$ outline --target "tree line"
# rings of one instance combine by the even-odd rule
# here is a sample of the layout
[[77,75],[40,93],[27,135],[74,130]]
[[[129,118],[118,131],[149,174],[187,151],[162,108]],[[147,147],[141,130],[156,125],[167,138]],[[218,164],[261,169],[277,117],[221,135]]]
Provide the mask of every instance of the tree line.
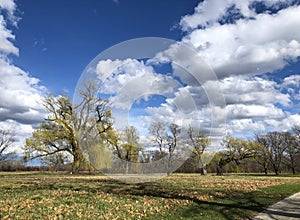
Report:
[[[269,132],[265,134],[256,134],[249,140],[228,136],[224,138],[221,144],[223,150],[216,153],[210,162],[206,164],[203,158],[212,141],[203,131],[191,127],[185,128],[173,123],[168,124],[156,121],[150,122],[149,133],[152,138],[152,146],[141,146],[139,135],[135,127],[129,126],[121,131],[114,128],[113,116],[108,101],[99,96],[95,84],[89,82],[80,93],[80,103],[73,103],[68,95],[55,96],[51,94],[44,98],[43,104],[48,113],[47,117],[26,141],[24,148],[25,155],[24,160],[26,161],[39,158],[43,165],[51,166],[58,170],[67,167],[77,174],[80,170],[94,171],[104,169],[114,169],[113,165],[123,167],[123,171],[127,173],[131,172],[138,167],[138,163],[146,163],[163,160],[165,165],[165,170],[169,175],[172,170],[172,164],[186,151],[190,151],[186,162],[176,171],[181,172],[199,172],[203,174],[214,172],[221,175],[225,172],[241,171],[250,172],[263,172],[267,174],[272,171],[277,175],[283,172],[290,172],[294,174],[300,171],[300,126],[294,126],[290,132]],[[0,166],[13,160],[8,150],[15,140],[15,133],[2,129],[0,133]],[[119,164],[111,162],[116,158],[120,160]],[[132,167],[132,162],[137,163],[136,168]]]

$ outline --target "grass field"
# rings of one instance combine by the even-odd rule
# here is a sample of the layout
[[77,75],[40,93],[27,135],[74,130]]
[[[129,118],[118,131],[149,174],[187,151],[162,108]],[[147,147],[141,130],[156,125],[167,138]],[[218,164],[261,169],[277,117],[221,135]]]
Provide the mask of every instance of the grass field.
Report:
[[139,184],[125,184],[101,175],[66,175],[35,173],[0,173],[0,219],[248,219],[268,206],[300,190],[300,177],[284,176],[280,177],[255,175],[201,176],[197,174],[175,174],[155,182]]

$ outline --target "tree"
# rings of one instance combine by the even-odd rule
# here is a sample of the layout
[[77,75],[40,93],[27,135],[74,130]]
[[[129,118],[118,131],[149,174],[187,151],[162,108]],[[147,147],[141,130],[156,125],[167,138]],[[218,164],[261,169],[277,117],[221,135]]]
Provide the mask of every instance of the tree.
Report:
[[47,166],[53,170],[56,171],[63,170],[66,162],[69,162],[69,157],[63,152],[59,152],[59,153],[43,157],[42,159],[41,157],[41,162],[42,164]]
[[45,98],[43,102],[45,108],[48,112],[48,117],[33,133],[31,137],[26,140],[25,148],[26,158],[34,159],[35,158],[46,157],[59,154],[63,152],[73,157],[72,169],[74,173],[78,173],[80,169],[88,168],[90,171],[94,168],[87,160],[92,139],[94,145],[98,144],[104,134],[112,128],[111,111],[107,108],[108,100],[102,100],[97,94],[97,89],[95,85],[90,83],[85,86],[84,90],[80,92],[81,99],[79,104],[73,104],[68,96],[64,95],[57,97],[51,95]]
[[170,175],[171,171],[171,164],[173,157],[174,156],[176,147],[177,147],[179,134],[181,133],[181,131],[180,127],[176,124],[172,123],[173,124],[170,124],[168,128],[169,128],[170,134],[166,137],[168,158],[167,161],[167,175]]
[[258,135],[257,137],[257,141],[262,144],[268,153],[270,163],[276,175],[278,175],[280,171],[281,164],[283,159],[284,153],[288,146],[285,133],[283,132],[270,132],[264,135]]
[[[194,131],[192,127],[189,127],[188,134],[191,144],[193,147],[193,154],[195,155],[197,164],[199,164],[199,166],[201,169],[201,174],[203,175],[207,174],[206,168],[207,164],[203,164],[201,161],[201,158],[205,150],[211,142],[210,138],[204,134],[204,132],[200,130]],[[200,167],[200,162],[202,163]]]
[[297,156],[300,152],[299,145],[299,138],[298,140],[299,131],[297,127],[294,127],[293,129],[296,133],[298,135],[294,135],[289,132],[286,132],[282,135],[284,135],[284,140],[286,143],[286,148],[285,153],[288,159],[288,165],[290,169],[291,167],[293,175],[294,174],[296,174],[296,166]]
[[180,127],[176,124],[173,123],[168,126],[165,124],[161,122],[152,122],[150,126],[149,130],[153,137],[153,142],[157,144],[159,149],[159,155],[158,159],[162,159],[166,164],[166,168],[167,174],[168,176],[171,172],[171,167],[173,158],[175,154],[175,151],[177,147],[179,136],[181,132],[181,131]]
[[[270,152],[266,149],[262,143],[260,143],[257,141],[255,146],[254,147],[254,158],[258,165],[259,164],[263,169],[266,176],[268,173],[268,169],[270,162]],[[259,135],[256,135],[256,140],[258,140],[257,136]]]
[[150,133],[153,137],[153,142],[157,144],[158,145],[158,149],[153,156],[155,157],[155,161],[156,160],[162,159],[165,155],[166,156],[165,148],[166,140],[167,135],[165,125],[161,122],[152,122],[150,125],[149,131]]
[[142,149],[142,147],[139,143],[139,136],[138,136],[136,128],[133,126],[129,126],[131,127],[126,127],[125,131],[121,133],[121,143],[122,141],[121,147],[115,149],[118,151],[117,154],[122,156],[119,158],[125,160],[125,171],[127,175],[129,172],[129,162],[139,162],[139,153]]
[[126,127],[124,131],[120,131],[118,132],[112,129],[107,132],[105,136],[105,140],[110,146],[113,152],[117,157],[117,158],[121,159],[125,169],[125,173],[128,174],[130,169],[129,165],[130,163],[128,162],[139,162],[139,153],[143,148],[139,143],[139,137],[137,131],[137,129],[133,126],[128,126],[130,127]]
[[8,151],[11,146],[15,141],[15,133],[9,130],[1,129],[0,132],[0,161],[6,160],[7,159],[15,153],[11,152]]
[[254,148],[253,146],[257,143],[229,136],[223,140],[223,145],[225,149],[219,161],[218,165],[217,174],[219,175],[223,175],[223,167],[227,164],[231,162],[233,162],[237,165],[239,165],[242,160],[248,158],[252,158],[254,155]]

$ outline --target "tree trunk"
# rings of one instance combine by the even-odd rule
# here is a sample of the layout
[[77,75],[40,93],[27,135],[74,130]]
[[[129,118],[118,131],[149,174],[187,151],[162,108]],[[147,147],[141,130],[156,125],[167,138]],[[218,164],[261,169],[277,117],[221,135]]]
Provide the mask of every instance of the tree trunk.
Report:
[[219,165],[217,167],[217,175],[221,176],[222,174],[223,176],[223,166]]
[[77,174],[79,173],[80,165],[80,161],[77,155],[74,155],[73,157],[72,172],[72,173]]
[[201,170],[201,175],[207,175],[207,171],[205,167],[202,167]]
[[76,174],[78,174],[80,170],[80,168],[82,168],[84,164],[84,157],[81,151],[81,149],[77,148],[75,148],[73,154],[73,161],[72,172]]
[[129,163],[126,159],[125,161],[125,174],[128,174],[129,172]]
[[268,170],[267,167],[264,167],[264,172],[266,176],[268,174]]
[[171,173],[170,169],[171,165],[171,155],[168,156],[167,167],[167,175],[169,176]]

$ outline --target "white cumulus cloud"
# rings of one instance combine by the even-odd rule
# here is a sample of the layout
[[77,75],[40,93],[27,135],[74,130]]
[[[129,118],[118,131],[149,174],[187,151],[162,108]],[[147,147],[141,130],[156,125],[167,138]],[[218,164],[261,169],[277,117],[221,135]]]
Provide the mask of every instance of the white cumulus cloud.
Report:
[[17,19],[14,15],[16,8],[15,2],[11,0],[0,0],[0,11],[4,11],[7,13],[0,16],[0,90],[0,129],[8,129],[16,131],[18,141],[14,148],[19,153],[21,153],[25,138],[31,134],[34,126],[42,121],[45,117],[45,112],[41,102],[43,93],[46,91],[46,87],[41,86],[39,80],[31,76],[25,71],[13,64],[12,55],[19,56],[19,49],[14,44],[15,36],[12,31],[13,30],[8,29],[8,24],[16,25]]
[[163,95],[168,96],[168,94],[173,93],[174,89],[178,87],[178,83],[174,81],[172,77],[162,74],[156,73],[152,66],[145,65],[143,61],[140,61],[132,59],[128,59],[124,60],[118,60],[110,61],[112,60],[99,61],[97,65],[96,72],[103,83],[100,87],[100,93],[112,95],[114,96],[111,99],[113,106],[117,108],[126,109],[130,109],[133,103],[142,99],[147,101],[149,96],[154,95]]

